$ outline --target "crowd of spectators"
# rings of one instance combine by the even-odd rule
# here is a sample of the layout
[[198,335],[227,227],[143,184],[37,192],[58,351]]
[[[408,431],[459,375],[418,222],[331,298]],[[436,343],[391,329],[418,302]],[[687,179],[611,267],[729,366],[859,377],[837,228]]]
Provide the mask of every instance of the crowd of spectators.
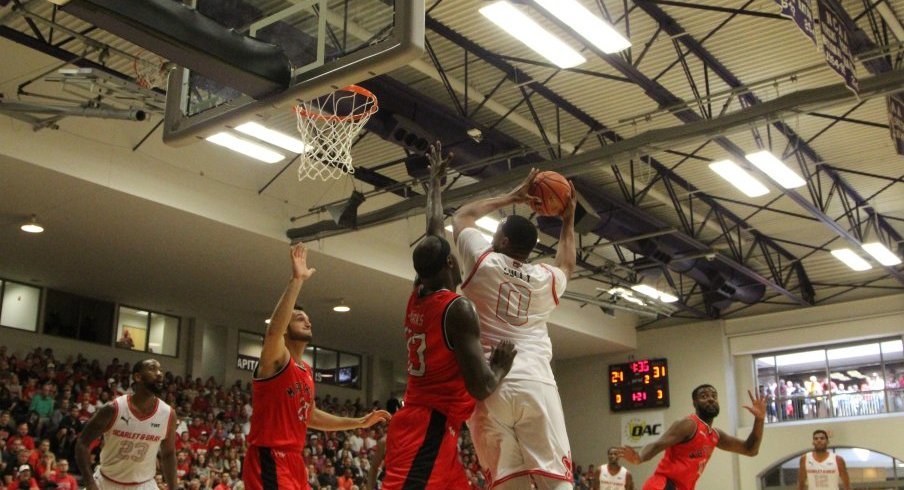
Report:
[[[904,369],[899,372],[888,373],[887,383],[876,371],[859,377],[852,377],[837,373],[837,379],[831,379],[824,376],[804,375],[791,379],[779,379],[778,383],[772,382],[760,386],[760,392],[767,397],[767,422],[878,414],[888,412],[904,411]],[[847,371],[853,374],[860,371]]]
[[[127,392],[130,386],[131,364],[114,359],[108,366],[80,355],[63,360],[55,358],[52,349],[37,349],[24,355],[8,353],[5,346],[0,346],[0,486],[0,490],[59,488],[63,490],[77,490],[82,479],[74,459],[75,443],[82,428],[100,406]],[[243,490],[241,472],[251,414],[250,378],[225,387],[214,380],[190,379],[167,372],[163,400],[175,408],[178,417],[176,449],[179,482],[186,489]],[[387,429],[384,425],[368,429],[326,433],[310,430],[304,453],[312,489],[323,490],[379,488],[379,483],[368,484],[372,454]],[[367,404],[358,399],[341,402],[336,396],[316,397],[316,405],[325,411],[343,416],[357,417],[381,406],[378,402]],[[486,484],[467,430],[462,430],[460,438],[460,455],[473,488],[485,488]],[[96,444],[91,455],[96,461],[100,448]],[[159,474],[158,485],[166,487]]]

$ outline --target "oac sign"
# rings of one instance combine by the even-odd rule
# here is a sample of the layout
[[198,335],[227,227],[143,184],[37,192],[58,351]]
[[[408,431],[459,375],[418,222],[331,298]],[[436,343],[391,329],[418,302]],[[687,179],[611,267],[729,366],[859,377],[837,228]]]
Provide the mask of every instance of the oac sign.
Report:
[[621,427],[622,425],[622,445],[638,447],[643,446],[656,440],[664,433],[662,412],[654,412],[642,415],[631,414],[622,416]]

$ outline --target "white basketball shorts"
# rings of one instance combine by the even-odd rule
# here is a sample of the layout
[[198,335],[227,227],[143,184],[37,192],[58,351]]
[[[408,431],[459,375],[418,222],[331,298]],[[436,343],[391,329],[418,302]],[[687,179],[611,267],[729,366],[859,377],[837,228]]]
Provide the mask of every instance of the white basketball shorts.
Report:
[[468,423],[479,462],[489,472],[488,481],[497,486],[513,478],[527,475],[571,482],[573,477],[570,446],[566,430],[560,397],[556,386],[538,381],[516,380],[502,380],[493,394],[478,403],[475,411]]
[[93,477],[97,485],[100,490],[158,490],[158,486],[154,479],[142,483],[134,484],[124,484],[116,482],[102,475],[100,471],[100,467],[96,467]]

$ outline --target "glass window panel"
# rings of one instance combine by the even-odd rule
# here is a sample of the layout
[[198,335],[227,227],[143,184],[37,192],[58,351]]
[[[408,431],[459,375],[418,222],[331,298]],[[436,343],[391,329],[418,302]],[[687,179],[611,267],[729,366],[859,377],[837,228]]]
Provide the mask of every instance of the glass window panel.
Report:
[[361,356],[345,353],[340,353],[339,364],[339,368],[337,374],[337,384],[341,386],[354,387],[359,387],[361,368]]
[[330,384],[336,384],[337,375],[338,353],[332,350],[318,347],[315,354],[315,381]]
[[0,282],[3,289],[2,305],[0,305],[0,325],[33,332],[37,330],[37,322],[40,303],[40,296],[41,290],[38,288],[12,282]]
[[108,345],[113,341],[115,304],[83,297],[68,293],[52,290],[47,290],[45,308],[44,333],[77,339],[85,341]]
[[883,360],[886,362],[897,360],[904,360],[904,341],[899,339],[895,340],[880,342]]
[[147,351],[169,356],[177,356],[178,348],[179,324],[181,320],[177,317],[155,313],[151,313],[150,318],[150,328]]
[[767,397],[767,414],[766,423],[772,423],[778,421],[778,403],[777,398],[779,390],[778,388],[775,364],[775,356],[755,358],[755,365],[757,372],[759,390]]
[[791,353],[776,356],[776,362],[779,373],[791,373],[806,372],[825,369],[825,358],[826,360],[825,349],[815,350]]
[[[885,386],[888,399],[888,410],[894,412],[904,412],[904,361],[892,361],[885,364],[886,381]],[[904,476],[904,471],[901,475]]]
[[121,348],[125,348],[133,350],[145,351],[147,346],[147,337],[148,331],[147,327],[149,315],[148,311],[121,306],[119,309],[119,314],[115,346]]
[[830,368],[848,366],[855,366],[867,364],[878,364],[880,359],[880,348],[879,343],[870,343],[866,344],[856,345],[829,349],[826,352]]

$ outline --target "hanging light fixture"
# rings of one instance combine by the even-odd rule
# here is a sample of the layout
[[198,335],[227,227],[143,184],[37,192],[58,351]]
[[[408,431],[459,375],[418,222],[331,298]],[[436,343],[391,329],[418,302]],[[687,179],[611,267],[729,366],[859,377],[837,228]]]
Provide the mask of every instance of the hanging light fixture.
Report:
[[21,230],[30,233],[42,233],[45,229],[37,222],[36,215],[33,214],[28,222],[20,227]]

